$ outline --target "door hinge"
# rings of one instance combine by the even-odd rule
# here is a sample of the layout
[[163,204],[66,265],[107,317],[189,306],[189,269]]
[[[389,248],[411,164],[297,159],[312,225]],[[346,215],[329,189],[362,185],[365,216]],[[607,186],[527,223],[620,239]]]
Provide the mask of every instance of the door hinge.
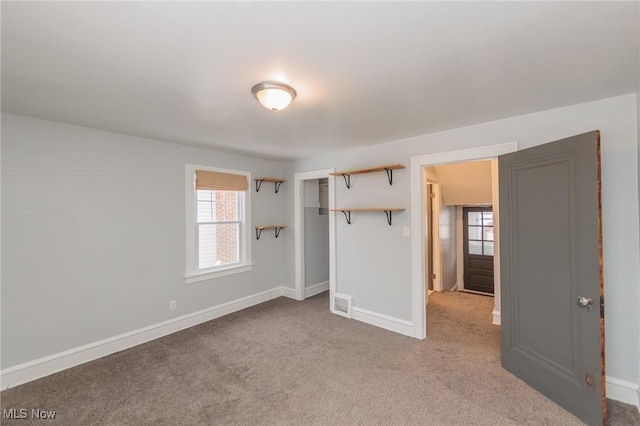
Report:
[[604,295],[600,296],[600,318],[604,319],[604,309],[605,311],[604,302]]
[[435,280],[436,278],[436,274],[432,274],[432,279]]
[[430,195],[431,198],[435,198],[436,196],[437,195],[433,192],[431,192]]

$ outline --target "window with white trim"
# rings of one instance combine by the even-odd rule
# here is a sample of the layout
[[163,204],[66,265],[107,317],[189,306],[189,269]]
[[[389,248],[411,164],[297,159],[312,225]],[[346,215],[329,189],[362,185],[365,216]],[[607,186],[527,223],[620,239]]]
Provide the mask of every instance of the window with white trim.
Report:
[[248,183],[250,178],[249,172],[186,164],[186,168],[187,266],[186,283],[197,282],[225,275],[251,270],[250,247],[250,194]]

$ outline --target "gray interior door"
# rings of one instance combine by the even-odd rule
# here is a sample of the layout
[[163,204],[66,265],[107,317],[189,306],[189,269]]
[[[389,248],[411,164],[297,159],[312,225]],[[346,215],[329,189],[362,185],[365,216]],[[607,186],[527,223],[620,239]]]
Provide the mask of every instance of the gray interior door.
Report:
[[595,131],[499,157],[499,179],[501,247],[501,347],[503,367],[590,425],[604,424],[606,417],[604,354],[604,307],[602,280],[602,259],[599,132]]

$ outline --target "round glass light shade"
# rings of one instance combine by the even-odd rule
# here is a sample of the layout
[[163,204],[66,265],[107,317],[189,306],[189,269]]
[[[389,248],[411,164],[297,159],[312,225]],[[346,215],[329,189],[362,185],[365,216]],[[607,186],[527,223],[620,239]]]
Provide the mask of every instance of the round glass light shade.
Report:
[[255,85],[252,89],[252,93],[260,103],[262,105],[266,108],[272,111],[279,111],[286,108],[296,96],[296,92],[292,87],[285,84],[274,82],[264,82]]

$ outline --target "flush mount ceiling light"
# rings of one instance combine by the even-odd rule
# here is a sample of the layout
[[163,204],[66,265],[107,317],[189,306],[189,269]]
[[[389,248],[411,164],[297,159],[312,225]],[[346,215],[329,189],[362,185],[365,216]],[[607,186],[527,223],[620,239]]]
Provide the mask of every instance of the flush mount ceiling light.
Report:
[[291,86],[281,83],[270,81],[257,84],[251,88],[251,92],[264,107],[275,112],[285,109],[297,95],[296,91]]

